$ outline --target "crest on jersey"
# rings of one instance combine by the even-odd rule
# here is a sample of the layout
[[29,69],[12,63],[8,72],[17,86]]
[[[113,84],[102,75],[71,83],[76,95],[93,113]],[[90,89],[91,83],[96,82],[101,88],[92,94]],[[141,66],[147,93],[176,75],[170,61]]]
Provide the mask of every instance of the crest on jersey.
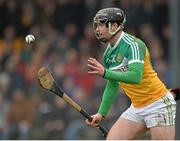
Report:
[[122,56],[121,53],[118,53],[117,57],[117,61],[120,62],[122,60]]

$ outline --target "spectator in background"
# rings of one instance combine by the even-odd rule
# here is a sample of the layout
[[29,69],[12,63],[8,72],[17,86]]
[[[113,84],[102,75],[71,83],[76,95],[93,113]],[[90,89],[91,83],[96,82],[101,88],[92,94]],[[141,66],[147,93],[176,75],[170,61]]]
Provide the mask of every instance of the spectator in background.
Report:
[[7,112],[7,118],[8,130],[8,139],[29,139],[30,137],[30,131],[31,127],[33,124],[35,117],[35,112],[31,101],[27,99],[24,92],[21,90],[15,90],[12,95],[12,101]]
[[3,93],[0,92],[0,139],[2,140],[7,139],[7,130],[6,119],[6,115],[9,104],[8,103],[4,98]]

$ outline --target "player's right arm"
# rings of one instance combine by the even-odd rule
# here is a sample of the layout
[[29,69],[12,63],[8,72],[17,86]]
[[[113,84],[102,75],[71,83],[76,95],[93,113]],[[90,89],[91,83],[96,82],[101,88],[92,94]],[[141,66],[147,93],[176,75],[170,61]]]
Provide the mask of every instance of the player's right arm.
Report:
[[105,117],[108,113],[109,109],[110,111],[111,106],[117,95],[119,90],[119,83],[115,81],[108,80],[104,91],[101,103],[99,108],[98,113]]
[[93,120],[91,122],[87,120],[86,121],[87,124],[90,125],[95,126],[97,125],[96,122],[101,121],[103,118],[104,117],[107,115],[112,105],[112,104],[116,97],[118,93],[119,89],[119,83],[115,81],[108,80],[106,84],[106,87],[105,87],[101,103],[99,108],[98,113],[97,113],[94,115],[92,115]]

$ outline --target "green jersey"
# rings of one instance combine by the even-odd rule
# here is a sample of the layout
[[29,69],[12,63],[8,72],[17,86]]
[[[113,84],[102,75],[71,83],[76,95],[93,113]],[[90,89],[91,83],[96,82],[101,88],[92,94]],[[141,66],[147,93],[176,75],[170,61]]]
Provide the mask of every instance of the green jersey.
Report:
[[[127,71],[128,67],[128,64],[135,63],[133,62],[138,62],[143,63],[146,49],[145,46],[145,44],[139,39],[124,32],[122,32],[122,33],[115,45],[112,48],[109,43],[103,57],[104,64],[105,68],[117,71]],[[130,41],[133,40],[132,39],[136,41],[134,42]],[[139,51],[140,48],[143,51]]]
[[104,78],[108,80],[104,92],[101,104],[98,112],[102,115],[106,116],[117,94],[119,89],[119,84],[131,100],[134,107],[142,107],[147,105],[155,101],[167,93],[167,89],[157,76],[151,65],[149,52],[144,42],[139,39],[124,32],[123,31],[116,43],[112,48],[109,43],[103,57],[104,64],[105,68]]

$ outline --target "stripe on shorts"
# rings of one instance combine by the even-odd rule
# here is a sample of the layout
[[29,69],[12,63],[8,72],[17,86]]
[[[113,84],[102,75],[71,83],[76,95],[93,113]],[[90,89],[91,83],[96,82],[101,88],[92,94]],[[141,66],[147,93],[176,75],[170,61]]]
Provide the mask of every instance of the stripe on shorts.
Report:
[[173,115],[172,104],[169,99],[170,98],[165,97],[161,98],[163,99],[165,104],[167,105],[167,109],[169,117],[169,124],[172,125],[173,125]]

